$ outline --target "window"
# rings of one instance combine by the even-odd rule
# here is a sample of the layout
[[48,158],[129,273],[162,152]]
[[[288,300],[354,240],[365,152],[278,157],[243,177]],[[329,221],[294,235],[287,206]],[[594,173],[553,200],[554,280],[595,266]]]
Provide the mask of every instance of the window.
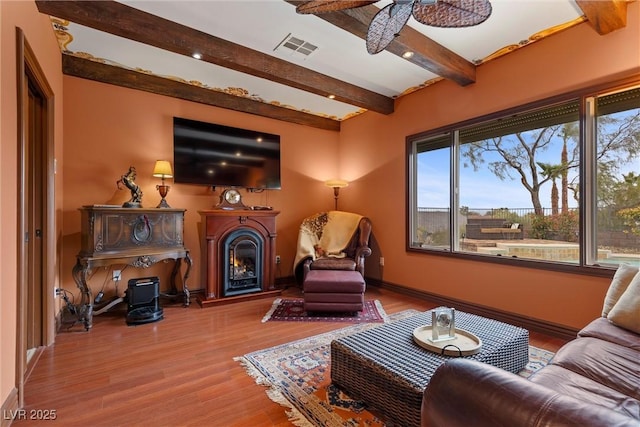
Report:
[[621,261],[640,265],[640,87],[574,98],[532,109],[527,108],[498,117],[408,137],[410,231],[408,247],[413,250],[435,251],[582,266],[597,265],[616,267]]
[[594,225],[592,237],[594,242],[588,247],[587,257],[588,263],[608,264],[617,265],[622,262],[640,264],[640,122],[640,87],[633,90],[624,91],[587,99],[587,105],[595,107],[589,117],[593,118],[591,127],[595,150],[592,154],[595,159],[595,199],[592,222]]
[[428,139],[417,144],[417,150],[416,161],[415,192],[418,197],[415,215],[415,225],[411,239],[413,245],[420,247],[440,248],[445,249],[450,248],[450,231],[451,227],[450,214],[450,180],[451,134],[443,134]]

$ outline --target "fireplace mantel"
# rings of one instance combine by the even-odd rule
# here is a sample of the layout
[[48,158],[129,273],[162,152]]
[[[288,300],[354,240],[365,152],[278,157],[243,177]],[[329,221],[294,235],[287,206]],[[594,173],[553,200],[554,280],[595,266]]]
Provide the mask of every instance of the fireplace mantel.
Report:
[[[198,296],[198,302],[203,308],[212,305],[266,297],[279,294],[282,292],[275,288],[276,224],[275,220],[280,211],[266,210],[233,210],[216,209],[200,211],[202,226],[201,240],[202,250],[202,282],[205,288],[205,296]],[[251,230],[261,236],[264,242],[262,263],[263,267],[262,291],[247,294],[227,297],[223,295],[224,278],[222,260],[225,238],[240,228]]]

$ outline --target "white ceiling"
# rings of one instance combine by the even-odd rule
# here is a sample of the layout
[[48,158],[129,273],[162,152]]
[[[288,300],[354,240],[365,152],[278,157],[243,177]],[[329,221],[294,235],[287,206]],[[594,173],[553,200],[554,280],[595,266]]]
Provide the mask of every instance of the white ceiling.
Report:
[[[313,15],[298,15],[294,6],[281,0],[250,0],[238,1],[213,0],[209,1],[121,1],[121,3],[235,43],[287,61],[389,97],[395,98],[434,81],[438,76],[391,53],[384,51],[376,55],[368,54],[363,40]],[[340,120],[363,111],[360,107],[333,100],[281,84],[147,45],[69,22],[65,30],[73,39],[65,48],[75,55],[83,54],[131,69],[142,69],[153,74],[186,80],[205,87]],[[507,47],[524,46],[535,41],[541,33],[552,34],[555,27],[581,22],[582,12],[573,0],[491,0],[493,14],[482,24],[466,28],[436,28],[423,25],[410,18],[408,25],[469,61],[480,64],[496,52]],[[318,46],[317,50],[307,58],[280,50],[274,50],[289,34]],[[375,6],[382,7],[391,1],[379,1]]]

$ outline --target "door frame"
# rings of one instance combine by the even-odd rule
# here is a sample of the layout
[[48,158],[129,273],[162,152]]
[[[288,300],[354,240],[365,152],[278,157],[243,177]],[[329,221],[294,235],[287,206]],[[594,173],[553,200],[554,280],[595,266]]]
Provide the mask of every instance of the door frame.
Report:
[[56,230],[55,223],[54,107],[55,101],[53,92],[38,61],[21,28],[16,27],[17,55],[17,139],[18,149],[17,164],[18,168],[17,221],[17,316],[16,351],[16,387],[18,391],[18,407],[24,407],[24,385],[27,375],[26,345],[27,279],[28,275],[26,270],[27,248],[26,237],[28,216],[25,186],[27,181],[29,136],[28,93],[25,89],[30,82],[44,99],[42,115],[43,119],[39,125],[42,132],[43,143],[41,148],[43,157],[42,189],[43,223],[42,243],[43,247],[42,267],[43,271],[42,320],[42,331],[43,345],[48,346],[54,342],[55,334],[55,307],[54,303],[56,246],[55,241]]

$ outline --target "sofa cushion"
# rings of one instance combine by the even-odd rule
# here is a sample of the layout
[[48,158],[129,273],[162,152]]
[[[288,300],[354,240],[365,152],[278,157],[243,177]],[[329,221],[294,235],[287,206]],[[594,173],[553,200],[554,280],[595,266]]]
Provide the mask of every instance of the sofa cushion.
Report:
[[626,329],[640,334],[640,272],[634,276],[634,277],[609,313],[607,318],[616,325]]
[[590,379],[557,365],[548,365],[529,378],[531,382],[544,386],[564,396],[570,396],[581,401],[596,405],[603,406],[618,412],[623,413],[635,419],[640,419],[640,401]]
[[604,386],[634,399],[640,400],[640,377],[638,373],[640,357],[640,352],[620,345],[594,338],[578,338],[566,344],[556,353],[551,361],[549,366],[559,366]]
[[596,338],[621,345],[635,350],[640,352],[640,339],[638,339],[638,334],[632,332],[618,327],[612,323],[607,318],[601,317],[592,321],[578,333],[578,337],[589,337]]
[[350,258],[337,258],[328,257],[324,258],[319,258],[314,261],[311,265],[311,270],[348,270],[355,271],[356,267],[356,263],[354,259]]
[[498,426],[537,427],[585,426],[594,427],[638,427],[638,420],[627,415],[633,412],[633,407],[619,413],[603,405],[595,405],[589,401],[581,400],[572,395],[559,393],[545,386],[533,383],[519,376],[486,364],[464,358],[453,358],[441,365],[435,372],[426,388],[422,403],[421,427],[494,427]]
[[616,271],[606,294],[602,313],[602,317],[606,317],[633,279],[638,274],[639,268],[626,264],[621,264]]

